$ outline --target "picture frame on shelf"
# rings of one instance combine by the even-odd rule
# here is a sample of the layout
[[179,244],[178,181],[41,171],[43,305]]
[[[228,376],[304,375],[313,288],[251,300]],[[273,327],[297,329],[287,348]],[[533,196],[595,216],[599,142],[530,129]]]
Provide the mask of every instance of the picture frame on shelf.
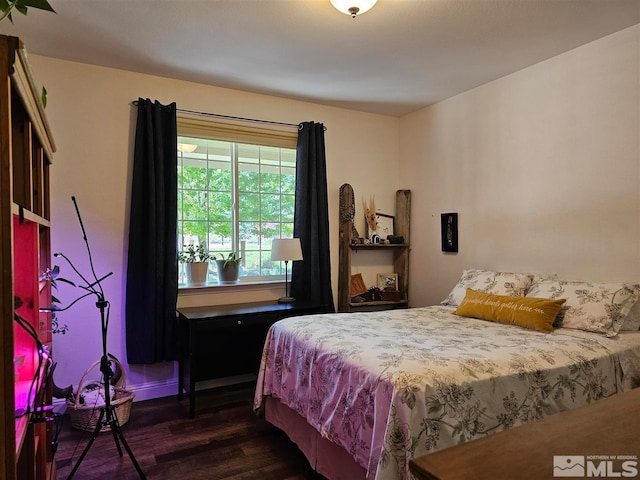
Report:
[[379,213],[377,214],[378,222],[378,233],[382,239],[386,239],[390,234],[391,236],[395,235],[395,216]]
[[377,273],[377,288],[383,291],[398,291],[398,273]]
[[352,297],[366,293],[367,291],[362,275],[359,273],[351,275],[351,280],[350,293],[351,297]]

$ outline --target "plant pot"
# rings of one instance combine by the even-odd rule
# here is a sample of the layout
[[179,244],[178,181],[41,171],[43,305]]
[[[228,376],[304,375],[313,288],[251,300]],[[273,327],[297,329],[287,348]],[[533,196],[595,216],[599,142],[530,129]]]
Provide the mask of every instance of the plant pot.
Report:
[[187,271],[186,269],[187,277],[187,283],[190,285],[205,285],[207,280],[208,266],[208,262],[194,262],[192,263],[187,263]]
[[236,262],[229,262],[225,268],[225,260],[216,260],[217,269],[218,273],[218,282],[221,284],[233,284],[238,282],[239,272],[239,264]]

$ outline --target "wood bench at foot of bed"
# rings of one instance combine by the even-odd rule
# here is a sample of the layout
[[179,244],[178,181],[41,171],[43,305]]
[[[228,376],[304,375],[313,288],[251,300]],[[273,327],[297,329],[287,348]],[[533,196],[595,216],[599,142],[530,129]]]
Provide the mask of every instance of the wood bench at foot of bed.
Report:
[[[640,456],[640,387],[629,392],[615,395],[586,406],[552,415],[540,420],[464,444],[446,449],[411,460],[410,467],[412,474],[419,480],[497,480],[508,479],[513,480],[554,479],[554,456],[583,456],[582,468],[606,469],[606,476],[619,476],[625,468],[629,471],[634,466],[639,472],[637,460]],[[562,459],[557,458],[555,466],[559,469],[566,469],[566,465],[557,465]],[[613,463],[600,466],[604,460]],[[625,460],[629,462],[626,467],[622,465]]]

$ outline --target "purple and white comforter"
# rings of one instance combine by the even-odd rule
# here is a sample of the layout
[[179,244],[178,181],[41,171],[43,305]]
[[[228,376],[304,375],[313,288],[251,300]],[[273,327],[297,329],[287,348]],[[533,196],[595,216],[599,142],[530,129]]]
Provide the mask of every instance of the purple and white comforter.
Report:
[[611,339],[596,334],[560,328],[548,335],[514,326],[455,316],[449,307],[430,307],[378,312],[312,315],[285,319],[274,324],[267,336],[259,373],[254,408],[259,409],[266,395],[273,396],[303,417],[324,437],[344,448],[366,469],[368,480],[410,479],[408,463],[410,458],[468,441],[567,409],[574,408],[640,385],[640,332],[624,332]]

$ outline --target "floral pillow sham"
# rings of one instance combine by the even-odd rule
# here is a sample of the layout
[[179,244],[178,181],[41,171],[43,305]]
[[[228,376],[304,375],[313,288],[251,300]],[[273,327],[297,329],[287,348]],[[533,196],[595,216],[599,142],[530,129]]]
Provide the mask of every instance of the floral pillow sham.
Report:
[[477,269],[466,269],[463,273],[459,281],[454,287],[446,299],[441,302],[442,305],[453,306],[457,307],[461,304],[465,297],[468,288],[488,294],[499,295],[519,296],[524,297],[532,283],[533,275],[527,274],[504,272],[499,272]]
[[598,333],[610,337],[616,336],[621,329],[629,313],[637,302],[640,295],[640,285],[634,285],[621,282],[605,283],[596,283],[556,280],[542,280],[534,283],[525,296],[532,297],[556,299],[563,298],[567,300],[561,311],[556,322],[558,326]]
[[625,319],[620,331],[636,331],[640,330],[640,297],[631,308],[629,313]]

